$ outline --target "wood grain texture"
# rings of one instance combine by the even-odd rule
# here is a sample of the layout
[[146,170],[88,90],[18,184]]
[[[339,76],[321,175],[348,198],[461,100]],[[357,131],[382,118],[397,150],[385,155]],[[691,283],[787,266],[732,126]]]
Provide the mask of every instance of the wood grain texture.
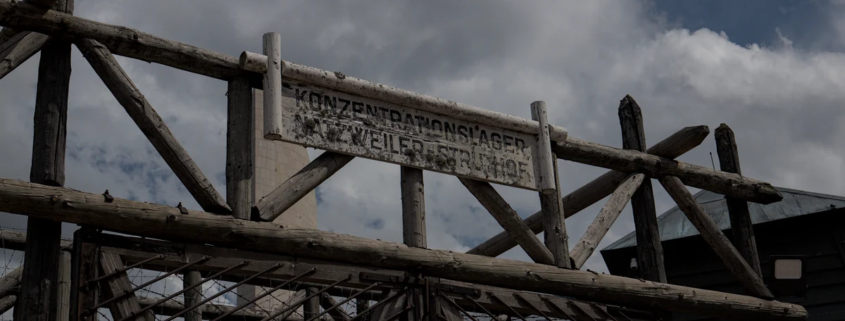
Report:
[[263,46],[264,54],[268,57],[267,62],[267,69],[263,76],[263,101],[264,129],[263,138],[277,140],[282,137],[282,79],[281,42],[281,38],[280,34],[273,32],[263,34]]
[[560,192],[560,185],[558,171],[557,156],[551,152],[551,144],[548,133],[548,117],[545,102],[537,101],[531,104],[531,111],[532,119],[539,122],[541,131],[537,138],[538,152],[535,159],[539,170],[538,181],[541,188],[539,194],[544,230],[544,244],[551,253],[554,259],[554,265],[563,268],[568,268],[572,265],[569,254],[568,239],[565,222],[565,215]]
[[[130,316],[140,310],[139,301],[134,292],[112,303],[108,306],[112,316],[116,321]],[[113,277],[104,280],[105,286],[101,287],[105,290],[106,299],[132,291],[132,285],[126,272],[122,272]],[[102,253],[100,257],[101,267],[104,275],[116,272],[125,267],[119,255],[108,253]],[[136,316],[133,320],[138,321],[144,321],[144,314]]]
[[342,168],[352,160],[354,156],[325,151],[319,156],[267,195],[259,200],[252,209],[252,215],[254,219],[259,219],[265,221],[272,221],[282,214],[310,192]]
[[[666,276],[663,255],[663,251],[658,224],[651,179],[642,182],[631,198],[637,244],[637,259],[640,275],[644,279],[657,282],[666,283]],[[631,96],[627,96],[621,100],[618,112],[622,133],[623,149],[646,152],[646,145],[642,112],[635,100]]]
[[514,240],[535,262],[545,264],[554,264],[555,260],[552,254],[527,226],[519,216],[489,183],[461,178],[459,178],[461,182],[489,212],[504,229]]
[[71,253],[68,251],[60,251],[59,268],[59,275],[58,279],[59,283],[57,297],[57,321],[70,321],[70,309],[71,303],[70,299],[71,289]]
[[224,199],[216,190],[187,152],[173,135],[163,120],[153,108],[124,71],[107,48],[95,40],[87,39],[81,39],[76,42],[77,46],[104,83],[122,106],[186,188],[205,211],[221,214],[230,214],[231,210]]
[[[64,8],[54,8],[58,4],[59,6],[68,4],[66,2],[62,3],[55,0],[26,0],[24,1],[36,8],[39,8],[44,10],[53,8],[54,10],[60,10]],[[0,44],[4,44],[14,37],[22,33],[18,30],[10,28],[3,28],[0,32]],[[65,12],[71,12],[74,10],[68,10]]]
[[593,273],[559,268],[547,265],[479,256],[440,250],[412,248],[399,244],[310,229],[285,229],[271,223],[246,221],[224,216],[190,210],[187,215],[170,206],[138,202],[117,198],[108,204],[101,195],[10,179],[0,179],[0,211],[28,216],[96,227],[120,233],[126,233],[175,241],[210,244],[225,247],[391,269],[414,270],[429,276],[520,290],[567,296],[633,307],[668,310],[706,316],[730,318],[752,318],[772,320],[807,320],[806,310],[798,305],[733,294]]
[[[753,226],[747,202],[743,200],[730,197],[726,197],[726,201],[729,213],[731,224],[731,229],[734,245],[745,260],[754,270],[756,274],[762,276],[759,257],[757,249]],[[726,124],[722,123],[715,131],[714,136],[717,148],[717,153],[719,158],[720,168],[723,171],[742,175],[740,165],[738,149],[734,133]]]
[[19,32],[12,36],[7,40],[0,44],[0,79],[3,78],[29,59],[29,58],[42,49],[49,39],[46,35],[28,31]]
[[[30,176],[30,182],[55,186],[63,186],[65,177],[65,161],[69,83],[71,74],[71,44],[63,41],[54,41],[43,46],[39,64],[35,106],[33,143]],[[61,222],[27,217],[27,236],[21,280],[21,291],[14,310],[15,320],[55,321],[57,313],[58,274],[61,231]],[[74,0],[63,0],[55,6],[72,12]]]
[[[579,212],[611,194],[627,176],[625,172],[609,171],[562,198],[565,216],[569,217]],[[647,152],[654,155],[669,158],[677,157],[697,146],[709,135],[709,128],[705,126],[695,126],[684,128],[651,147]],[[466,253],[495,257],[509,250],[517,245],[506,233],[502,232],[473,248]],[[534,233],[538,234],[544,230],[542,211],[538,212],[527,217],[524,221]]]
[[255,145],[254,136],[254,111],[251,88],[246,77],[238,76],[228,82],[227,100],[226,169],[226,199],[234,217],[242,219],[249,220],[253,201],[252,192],[252,187],[255,163],[253,158]]
[[400,168],[402,205],[403,225],[403,236],[404,244],[410,246],[423,248],[427,247],[425,200],[424,175],[422,170],[403,166]]
[[[195,305],[203,300],[202,295],[202,286],[199,286],[183,293],[183,301],[186,307],[190,307]],[[200,271],[186,271],[183,276],[183,289],[188,288],[202,282],[202,278]],[[202,308],[196,308],[182,315],[185,321],[202,321]]]
[[752,269],[715,223],[678,178],[670,176],[660,177],[660,182],[688,219],[696,228],[704,239],[743,286],[754,295],[763,298],[773,298],[772,294],[767,288],[761,277]]
[[643,181],[645,177],[643,174],[631,174],[626,180],[622,182],[602,208],[599,213],[570,253],[574,264],[573,269],[580,269],[593,253],[596,248],[620,214]]

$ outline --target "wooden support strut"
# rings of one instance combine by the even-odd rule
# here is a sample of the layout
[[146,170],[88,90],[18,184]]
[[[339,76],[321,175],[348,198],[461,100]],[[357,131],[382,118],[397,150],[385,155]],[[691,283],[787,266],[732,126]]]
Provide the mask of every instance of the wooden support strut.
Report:
[[[30,5],[9,0],[0,0],[0,25],[25,30],[29,30],[53,36],[62,36],[76,38],[90,38],[101,42],[116,54],[161,64],[211,77],[227,80],[244,72],[240,67],[238,58],[158,37],[128,28],[100,23],[53,11],[42,14],[33,13]],[[769,184],[730,173],[716,172],[706,168],[645,155],[641,152],[626,151],[568,137],[564,128],[552,126],[551,139],[557,143],[552,145],[559,158],[626,172],[642,172],[651,177],[666,175],[677,176],[688,185],[755,202],[766,204],[782,200],[782,195]],[[347,76],[340,77],[332,72],[282,61],[282,77],[317,86],[327,87],[357,95],[429,111],[451,112],[457,118],[472,121],[482,119],[503,128],[536,135],[539,129],[537,122],[528,120],[438,98],[423,95]],[[259,73],[252,73],[253,80],[264,76]],[[252,81],[253,87],[261,82]]]
[[[33,143],[31,163],[30,181],[35,183],[62,186],[65,178],[65,161],[67,125],[68,96],[71,71],[71,44],[60,40],[44,45],[40,58],[36,94]],[[58,307],[56,297],[58,292],[61,227],[61,222],[29,217],[27,221],[27,236],[21,280],[21,291],[14,309],[14,320],[52,321],[56,320]],[[75,0],[61,0],[56,6],[66,12],[72,13]]]
[[[637,243],[637,260],[640,273],[643,279],[657,282],[666,283],[666,276],[664,264],[663,251],[658,224],[651,179],[642,182],[631,198]],[[646,145],[642,111],[634,99],[630,96],[626,96],[621,100],[618,112],[622,132],[623,148],[646,152]]]
[[[557,158],[551,151],[551,145],[548,130],[548,119],[545,101],[536,101],[531,104],[532,119],[539,122],[541,129],[538,137],[538,154],[535,160],[540,170],[539,178],[542,188],[539,194],[541,206],[541,212],[543,213],[544,241],[545,246],[553,256],[553,264],[558,267],[567,268],[571,267],[568,244],[568,238],[565,223],[565,215],[560,193]],[[531,239],[535,239],[527,225],[517,216],[517,223],[527,234]]]
[[[614,192],[618,185],[625,180],[628,174],[615,171],[610,171],[563,197],[562,201],[566,217],[572,216]],[[697,146],[710,134],[708,126],[694,126],[684,128],[648,149],[647,153],[668,158],[675,158]],[[502,232],[473,248],[466,253],[495,257],[509,250],[517,245],[506,232]],[[542,211],[536,212],[523,220],[533,233],[537,234],[543,231],[544,227]]]
[[639,187],[643,181],[645,176],[642,174],[631,174],[613,193],[608,201],[602,208],[599,213],[570,253],[574,264],[573,269],[579,269],[584,265],[620,214],[635,192]]
[[0,43],[0,80],[25,62],[42,48],[50,38],[45,35],[29,31],[23,32],[19,32],[12,36],[7,41]]
[[281,138],[282,130],[282,66],[280,49],[281,45],[281,38],[280,34],[272,32],[263,34],[263,48],[266,59],[266,69],[263,80],[263,92],[264,138],[267,139],[277,140]]
[[520,217],[489,183],[463,178],[458,178],[461,182],[476,198],[488,211],[514,240],[528,255],[535,262],[545,264],[554,265],[555,259],[552,253],[539,240],[530,230]]
[[[140,309],[140,305],[137,297],[134,292],[108,305],[109,309],[114,319],[119,320],[136,314]],[[106,285],[104,286],[106,298],[120,295],[132,291],[132,285],[125,271],[117,274],[117,276],[109,278],[103,281]],[[102,253],[100,259],[101,267],[104,274],[108,274],[113,273],[124,267],[124,265],[119,255],[108,253]],[[140,314],[135,317],[134,321],[144,321],[144,315]]]
[[688,219],[696,228],[704,239],[743,286],[755,296],[769,299],[774,297],[768,289],[762,279],[741,256],[712,219],[706,214],[704,210],[678,178],[669,176],[659,178],[660,182]]
[[[726,201],[730,218],[734,245],[745,260],[750,265],[757,275],[762,276],[759,257],[757,251],[756,243],[753,226],[747,202],[743,200],[737,199],[730,197],[726,197]],[[715,131],[714,137],[715,137],[720,165],[720,169],[726,172],[735,173],[741,175],[741,171],[738,150],[735,138],[734,133],[726,124],[722,123]]]
[[401,270],[415,270],[428,276],[520,290],[576,297],[636,308],[661,309],[714,317],[777,320],[807,320],[806,310],[799,305],[721,292],[565,269],[539,264],[471,255],[440,250],[410,248],[405,245],[309,229],[280,229],[277,224],[236,220],[230,217],[190,210],[185,215],[174,207],[115,198],[110,202],[105,202],[102,195],[80,192],[69,189],[0,178],[0,211],[33,217],[91,226],[117,232],[164,239],[177,238],[181,241],[199,243],[315,259]]
[[76,41],[76,45],[105,84],[156,149],[175,174],[204,210],[212,213],[227,214],[232,212],[222,197],[170,131],[165,123],[124,71],[107,48],[96,40],[88,39],[81,39]]

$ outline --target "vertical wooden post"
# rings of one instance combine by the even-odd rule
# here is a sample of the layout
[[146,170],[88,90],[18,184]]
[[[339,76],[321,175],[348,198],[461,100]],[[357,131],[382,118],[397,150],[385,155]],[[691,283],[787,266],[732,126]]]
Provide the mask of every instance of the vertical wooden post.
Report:
[[[233,217],[240,219],[249,220],[251,208],[254,201],[253,183],[254,179],[254,152],[255,145],[254,138],[255,122],[252,89],[246,76],[238,76],[229,81],[227,95],[227,141],[226,164],[226,194],[227,202],[232,211]],[[236,290],[238,297],[238,305],[254,297],[256,288],[252,285],[241,285]]]
[[[320,309],[319,296],[314,296],[314,297],[304,302],[303,309],[304,320],[308,320],[313,317],[320,313]],[[319,289],[315,287],[306,287],[306,296],[310,296],[319,291]]]
[[555,267],[568,268],[572,266],[569,254],[568,241],[565,224],[565,217],[559,185],[557,158],[551,151],[551,145],[547,112],[544,101],[536,101],[531,104],[532,119],[539,122],[541,129],[537,139],[539,147],[536,162],[540,169],[540,175],[539,179],[541,186],[540,199],[543,216],[545,245],[553,255]]
[[264,137],[268,139],[277,139],[281,137],[282,127],[281,83],[282,65],[280,54],[281,38],[278,33],[271,32],[263,34],[263,51],[267,58],[267,70],[264,75],[263,85],[264,105]]
[[70,298],[71,268],[71,253],[62,249],[60,252],[59,269],[59,274],[58,279],[59,283],[57,297],[57,321],[69,321]]
[[[189,307],[199,303],[202,299],[201,295],[202,287],[200,286],[188,291],[183,294],[184,303],[185,307]],[[184,273],[183,278],[183,289],[200,283],[202,279],[200,271],[189,271]],[[202,321],[201,311],[202,307],[197,308],[192,310],[183,315],[185,321]]]
[[[144,321],[144,315],[136,313],[141,309],[139,301],[135,293],[131,293],[108,305],[108,307],[114,319],[119,320],[127,317],[134,316],[131,320],[136,321]],[[114,276],[102,281],[104,284],[103,289],[106,296],[110,298],[130,292],[133,287],[131,282],[128,277],[127,273],[123,271]],[[100,253],[100,265],[104,274],[109,274],[117,272],[125,266],[119,254],[105,253]]]
[[362,320],[368,320],[364,317],[366,316],[361,316],[362,313],[368,309],[369,309],[369,300],[360,298],[356,298],[356,315],[357,319]]
[[[425,217],[424,180],[423,170],[404,166],[400,168],[401,182],[401,186],[403,225],[403,238],[404,244],[412,247],[427,248],[427,237]],[[422,295],[418,288],[412,288],[409,293],[415,307],[399,320],[421,320],[423,315],[425,314]],[[412,277],[417,277],[417,275],[408,275]]]
[[[762,276],[759,257],[757,252],[755,236],[747,202],[743,200],[730,197],[726,197],[726,202],[728,207],[734,246],[758,276]],[[723,123],[714,132],[721,171],[739,174],[741,175],[741,171],[737,145],[735,139],[734,133],[729,126]]]
[[[666,276],[664,266],[663,251],[658,228],[651,179],[645,179],[633,195],[631,201],[636,231],[637,245],[637,259],[642,278],[647,280],[666,283]],[[641,109],[631,96],[626,96],[621,102],[619,108],[619,117],[622,130],[623,148],[646,152],[646,144],[643,126],[643,118]]]
[[[57,186],[62,186],[64,182],[64,168],[68,95],[71,70],[71,43],[54,39],[44,46],[41,53],[38,78],[34,123],[34,131],[30,181],[34,183]],[[61,222],[34,218],[29,217],[27,221],[27,238],[23,266],[21,293],[14,310],[14,320],[56,321],[57,312],[58,267],[61,232]],[[61,0],[56,3],[56,9],[69,13],[73,11],[73,0]]]
[[82,317],[87,308],[95,306],[99,297],[99,286],[96,284],[88,284],[87,281],[94,279],[98,276],[99,268],[99,248],[90,242],[95,233],[93,228],[83,226],[74,233],[71,264],[70,319],[72,321],[84,321],[97,320],[98,316],[97,314]]

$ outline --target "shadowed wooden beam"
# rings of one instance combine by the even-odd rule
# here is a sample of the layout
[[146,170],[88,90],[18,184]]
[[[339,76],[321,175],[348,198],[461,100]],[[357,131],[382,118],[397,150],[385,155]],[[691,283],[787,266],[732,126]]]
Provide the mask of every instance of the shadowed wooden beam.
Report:
[[613,193],[610,198],[604,206],[578,242],[572,250],[570,254],[574,264],[573,269],[580,269],[593,253],[598,245],[611,227],[633,195],[643,181],[645,176],[642,174],[631,174]]
[[[56,186],[64,186],[69,83],[71,75],[71,43],[58,40],[44,45],[40,57],[36,89],[30,181],[35,183]],[[29,217],[27,221],[27,235],[21,279],[21,290],[13,312],[14,320],[56,321],[58,308],[55,294],[58,292],[61,227],[60,222]],[[74,0],[62,0],[55,5],[63,11],[72,13]]]
[[256,203],[252,210],[252,214],[253,220],[273,221],[274,220],[310,192],[350,162],[355,157],[348,155],[325,151],[301,170],[289,178],[282,184]]
[[226,194],[227,202],[231,209],[233,217],[249,220],[252,204],[252,189],[254,166],[253,156],[254,152],[254,110],[252,96],[252,89],[249,85],[246,77],[240,76],[228,81],[227,102],[227,132],[226,155]]
[[[26,0],[23,2],[26,2],[34,7],[33,9],[42,9],[42,12],[52,8],[55,9],[62,9],[60,8],[53,8],[57,4],[57,0]],[[4,44],[14,37],[22,33],[18,30],[13,29],[7,27],[0,30],[0,44]],[[74,10],[69,10],[66,12],[71,12]],[[44,36],[45,40],[48,36]],[[30,32],[23,32],[28,34]]]
[[[125,271],[117,273],[114,277],[107,278],[102,282],[106,283],[103,287],[107,299],[127,293],[132,293],[107,305],[114,319],[119,320],[131,316],[139,311],[140,307],[137,296],[131,292],[132,285]],[[119,255],[110,253],[102,253],[100,259],[101,267],[104,275],[114,273],[125,267]],[[140,314],[129,320],[144,321],[144,315]]]
[[14,35],[0,45],[0,79],[4,78],[8,74],[21,65],[41,49],[48,41],[49,37],[45,35],[28,31],[24,31]]
[[489,183],[463,178],[458,178],[461,182],[476,198],[488,211],[521,248],[537,263],[554,265],[555,260],[552,254],[530,230],[520,217]]
[[698,202],[678,178],[670,176],[660,177],[660,182],[688,219],[696,228],[704,239],[744,287],[754,295],[763,298],[773,298],[772,294],[761,279],[733,246],[714,221],[706,213]]
[[4,296],[0,301],[0,314],[3,314],[13,308],[16,303],[17,299],[18,298],[14,295]]
[[210,244],[221,247],[286,255],[388,269],[418,271],[424,275],[499,287],[579,298],[636,308],[669,310],[697,315],[725,318],[780,320],[807,320],[807,311],[799,305],[722,292],[559,268],[548,265],[478,256],[441,250],[413,248],[402,244],[309,229],[285,229],[276,224],[240,220],[230,217],[189,210],[187,215],[172,206],[147,203],[115,198],[108,203],[102,195],[9,179],[0,179],[0,211],[33,217],[89,226],[106,230],[168,240]]
[[[624,172],[609,171],[562,198],[566,218],[572,216],[611,194],[628,175]],[[647,153],[668,158],[675,158],[698,146],[709,134],[709,128],[705,126],[694,126],[684,128],[648,149]],[[495,257],[509,250],[517,245],[506,233],[502,232],[470,250],[466,253]],[[541,211],[528,217],[524,220],[534,234],[539,234],[544,228]]]
[[76,42],[77,46],[105,84],[169,166],[202,208],[209,213],[227,214],[232,212],[225,200],[216,190],[171,132],[161,118],[148,102],[121,67],[106,47],[94,40],[88,39],[81,39]]
[[4,297],[11,294],[15,291],[19,290],[21,282],[21,277],[23,269],[23,265],[17,268],[6,273],[0,280],[0,297]]
[[[666,276],[663,255],[663,250],[657,220],[657,216],[651,180],[649,179],[642,182],[631,198],[631,202],[637,243],[637,261],[641,278],[652,281],[666,283]],[[646,152],[646,146],[643,117],[641,109],[633,98],[628,95],[621,100],[618,112],[622,133],[623,149]]]
[[328,310],[328,314],[336,321],[350,321],[351,317],[341,305],[331,310],[330,309],[339,303],[329,294],[324,292],[320,294],[320,304],[324,310]]
[[[726,197],[726,201],[729,213],[733,238],[733,243],[741,255],[752,268],[756,274],[762,276],[759,257],[757,251],[756,243],[753,226],[747,202],[743,200],[730,197]],[[735,138],[734,133],[726,124],[722,123],[715,131],[715,137],[720,165],[722,171],[741,174],[738,150]]]

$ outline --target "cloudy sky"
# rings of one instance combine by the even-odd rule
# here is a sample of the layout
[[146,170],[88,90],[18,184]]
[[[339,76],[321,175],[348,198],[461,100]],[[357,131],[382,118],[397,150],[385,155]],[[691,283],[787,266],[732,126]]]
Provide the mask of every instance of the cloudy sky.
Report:
[[[552,123],[568,128],[571,136],[621,148],[617,108],[620,99],[630,93],[644,109],[647,142],[651,145],[685,126],[708,125],[712,134],[698,147],[679,160],[710,167],[715,148],[712,132],[723,121],[736,131],[744,175],[780,186],[838,195],[845,193],[845,149],[842,145],[845,91],[845,1],[681,1],[676,0],[644,1],[408,1],[386,0],[346,1],[179,1],[77,0],[76,14],[86,18],[121,25],[234,56],[245,50],[260,52],[262,33],[273,31],[281,34],[283,59],[530,119],[529,104],[537,99],[547,102]],[[99,194],[108,188],[114,196],[200,209],[80,54],[74,49],[68,125],[66,186]],[[118,57],[124,69],[166,121],[171,130],[222,194],[225,190],[226,83],[166,67]],[[317,189],[320,229],[401,242],[401,213],[398,166],[357,158]],[[425,173],[429,247],[463,252],[502,230],[455,177]],[[28,180],[38,55],[3,79],[0,88],[0,176]],[[604,169],[560,161],[563,193],[568,193],[604,173]],[[496,187],[523,217],[539,210],[537,193],[512,188]],[[605,202],[600,202],[566,221],[572,246]],[[629,206],[605,238],[600,248],[634,230]],[[674,206],[659,184],[654,184],[658,214]],[[0,224],[6,228],[25,228],[25,217],[1,213]],[[607,271],[598,253],[589,260],[586,268]],[[516,248],[502,257],[528,260],[524,252]],[[323,151],[310,150],[312,158]]]

